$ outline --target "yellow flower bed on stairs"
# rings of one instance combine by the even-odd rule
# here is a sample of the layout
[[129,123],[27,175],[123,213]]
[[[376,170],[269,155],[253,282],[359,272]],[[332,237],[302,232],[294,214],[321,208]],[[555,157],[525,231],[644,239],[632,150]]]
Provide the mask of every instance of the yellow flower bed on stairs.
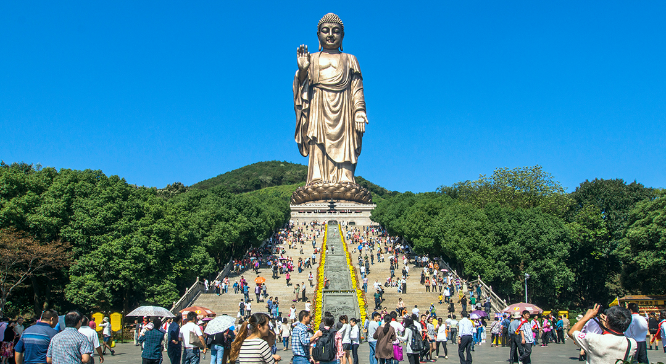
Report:
[[320,255],[320,261],[319,266],[317,269],[317,277],[315,291],[314,307],[313,316],[313,328],[318,328],[321,322],[322,318],[323,297],[324,279],[324,271],[326,255],[327,233],[327,225],[326,223],[323,242]]

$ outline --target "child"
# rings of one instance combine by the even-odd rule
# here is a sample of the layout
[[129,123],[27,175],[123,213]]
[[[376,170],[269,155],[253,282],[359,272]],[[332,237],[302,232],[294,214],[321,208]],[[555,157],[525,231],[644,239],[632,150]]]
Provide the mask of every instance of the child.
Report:
[[441,305],[443,300],[443,296],[442,293],[440,293],[438,298],[439,300],[439,304]]

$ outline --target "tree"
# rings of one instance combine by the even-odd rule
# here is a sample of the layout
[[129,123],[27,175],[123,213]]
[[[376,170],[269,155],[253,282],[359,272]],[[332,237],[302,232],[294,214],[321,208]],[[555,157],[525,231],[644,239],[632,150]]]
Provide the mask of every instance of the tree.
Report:
[[628,184],[621,179],[596,179],[584,182],[570,194],[573,202],[566,216],[573,240],[570,264],[576,272],[576,282],[574,286],[574,302],[586,306],[595,302],[608,302],[615,296],[625,294],[631,286],[621,284],[622,262],[618,256],[621,243],[627,233],[630,212],[640,201],[651,200],[655,197],[655,190],[634,181]]
[[514,208],[540,208],[544,211],[561,217],[568,209],[571,202],[563,187],[555,180],[551,174],[544,171],[541,166],[523,167],[511,169],[507,168],[497,168],[490,177],[483,175],[476,181],[467,181],[456,183],[452,187],[442,186],[437,191],[452,197],[472,204],[479,207],[484,207],[489,204],[494,203]]
[[569,214],[569,220],[575,219],[575,214],[584,209],[589,205],[594,205],[599,209],[609,235],[608,242],[615,248],[624,235],[624,231],[626,228],[629,213],[638,202],[648,199],[653,199],[656,193],[654,189],[645,187],[641,184],[634,181],[629,184],[625,183],[622,179],[593,179],[595,180],[582,182],[571,195],[574,202],[571,206]]
[[608,302],[611,296],[609,279],[620,270],[620,262],[614,254],[614,251],[608,243],[610,237],[600,209],[594,205],[589,204],[578,211],[573,221],[567,224],[572,243],[567,265],[573,270],[575,279],[571,292],[572,302],[581,306],[589,306],[601,302]]
[[666,288],[664,282],[666,278],[666,193],[661,191],[659,197],[653,200],[646,200],[638,203],[630,212],[628,216],[628,228],[625,236],[622,240],[618,249],[618,255],[623,260],[622,277],[623,286],[629,287],[631,292],[639,292],[645,294],[666,294]]
[[0,229],[0,316],[4,316],[4,308],[9,297],[16,288],[20,286],[29,278],[37,274],[46,272],[48,268],[56,269],[66,267],[70,262],[69,244],[57,241],[42,244],[34,238],[12,228]]

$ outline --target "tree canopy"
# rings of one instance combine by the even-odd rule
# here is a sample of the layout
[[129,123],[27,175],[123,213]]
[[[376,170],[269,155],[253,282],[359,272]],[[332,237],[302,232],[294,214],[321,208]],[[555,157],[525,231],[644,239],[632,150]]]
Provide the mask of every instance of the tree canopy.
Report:
[[116,176],[107,176],[100,171],[39,168],[24,164],[5,165],[0,165],[0,228],[15,228],[44,243],[62,241],[72,245],[72,266],[62,268],[50,277],[36,275],[23,290],[17,292],[10,307],[17,309],[31,305],[36,313],[45,306],[71,305],[84,309],[119,309],[143,303],[151,303],[169,307],[197,277],[215,274],[232,256],[241,256],[250,246],[257,245],[290,218],[288,199],[276,194],[255,195],[230,193],[223,185],[205,190],[193,189],[185,192],[177,184],[167,196],[154,188],[137,187]]
[[512,169],[500,168],[491,176],[441,187],[435,192],[415,194],[408,192],[391,196],[379,203],[371,218],[386,227],[390,234],[404,237],[414,244],[415,251],[443,257],[464,277],[473,278],[479,275],[501,296],[515,302],[524,300],[524,273],[530,274],[528,285],[531,301],[548,307],[577,305],[584,306],[597,302],[609,302],[613,296],[628,292],[650,294],[663,293],[663,285],[657,284],[666,272],[664,249],[666,242],[663,218],[666,214],[663,196],[655,199],[656,191],[634,182],[628,184],[621,180],[601,180],[585,181],[572,193],[567,194],[559,184],[539,166]]

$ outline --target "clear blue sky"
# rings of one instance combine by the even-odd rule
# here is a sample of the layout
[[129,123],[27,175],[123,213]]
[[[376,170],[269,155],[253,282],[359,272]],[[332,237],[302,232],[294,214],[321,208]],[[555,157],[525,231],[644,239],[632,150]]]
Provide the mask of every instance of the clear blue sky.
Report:
[[654,187],[666,187],[666,1],[583,1],[333,2],[201,1],[190,2],[146,1],[5,1],[0,4],[0,158],[6,162],[21,161],[59,168],[100,169],[108,175],[117,174],[133,184],[162,187],[178,180],[188,185],[257,161],[282,160],[306,164],[293,139],[295,120],[291,87],[296,66],[296,47],[303,42],[316,50],[316,22],[327,12],[336,12],[345,24],[344,50],[357,56],[363,72],[369,121],[356,174],[392,190],[420,192],[489,174],[496,168],[541,165],[571,191],[587,178],[621,178]]

